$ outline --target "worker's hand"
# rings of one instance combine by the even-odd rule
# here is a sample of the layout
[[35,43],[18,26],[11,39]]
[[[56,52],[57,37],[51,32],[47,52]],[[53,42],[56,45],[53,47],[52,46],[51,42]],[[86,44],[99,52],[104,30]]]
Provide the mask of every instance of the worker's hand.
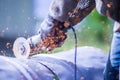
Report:
[[[56,20],[49,16],[49,17],[45,19],[41,25],[41,27],[39,29],[37,34],[40,35],[36,38],[37,39],[32,42],[33,43],[35,44],[35,48],[34,46],[31,50],[31,52],[44,51],[50,51],[58,47],[62,47],[61,46],[64,42],[67,37],[66,33],[68,28],[70,27],[69,23]],[[38,42],[34,43],[36,42],[33,42],[38,40],[40,42]]]

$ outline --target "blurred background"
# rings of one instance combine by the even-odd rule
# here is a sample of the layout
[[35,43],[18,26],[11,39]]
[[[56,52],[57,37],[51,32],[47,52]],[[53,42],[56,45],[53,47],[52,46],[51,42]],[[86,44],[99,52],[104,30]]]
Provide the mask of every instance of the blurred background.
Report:
[[[27,38],[35,34],[41,23],[46,16],[47,16],[49,7],[51,0],[46,0],[48,1],[42,0],[0,0],[0,54],[2,55],[9,56],[13,56],[12,47],[14,40],[19,37],[23,37]],[[93,46],[101,49],[107,52],[109,51],[112,34],[113,21],[99,14],[98,14],[96,10],[93,10],[91,14],[85,18],[82,22],[75,26],[76,31],[77,35],[78,42],[78,46]],[[74,37],[72,31],[73,30],[69,30],[67,34],[68,34],[68,37],[64,45],[60,48],[56,49],[51,53],[68,50],[72,48],[74,48]]]

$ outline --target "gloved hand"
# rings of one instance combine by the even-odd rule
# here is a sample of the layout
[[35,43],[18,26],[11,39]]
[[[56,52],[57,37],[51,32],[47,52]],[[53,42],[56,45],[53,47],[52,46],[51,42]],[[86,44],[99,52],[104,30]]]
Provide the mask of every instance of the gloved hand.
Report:
[[39,51],[44,51],[42,50],[46,51],[50,51],[58,47],[62,47],[61,46],[64,42],[67,37],[66,33],[69,27],[70,27],[69,23],[61,21],[56,20],[50,16],[48,16],[43,22],[41,25],[41,26],[38,31],[37,35],[38,34],[39,35],[33,36],[35,37],[28,38],[28,42],[30,43],[31,47],[31,53]]

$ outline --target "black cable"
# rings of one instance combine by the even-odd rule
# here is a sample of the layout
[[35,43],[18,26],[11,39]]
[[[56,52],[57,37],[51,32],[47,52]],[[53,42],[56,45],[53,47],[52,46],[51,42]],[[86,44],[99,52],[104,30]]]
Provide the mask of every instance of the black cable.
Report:
[[54,75],[54,79],[57,80],[59,80],[59,78],[55,72],[50,68],[46,65],[42,63],[38,62],[45,67]]
[[70,28],[72,29],[74,36],[74,42],[75,46],[74,44],[75,48],[74,61],[74,66],[75,64],[74,69],[74,78],[75,76],[74,80],[77,80],[77,36],[74,28],[72,27]]

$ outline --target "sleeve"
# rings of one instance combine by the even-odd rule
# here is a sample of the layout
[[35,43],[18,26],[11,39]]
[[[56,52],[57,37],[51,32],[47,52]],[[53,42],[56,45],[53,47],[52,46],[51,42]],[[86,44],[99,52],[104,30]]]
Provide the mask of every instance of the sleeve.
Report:
[[[44,50],[42,49],[49,51],[53,50],[53,49],[61,46],[64,42],[67,37],[66,33],[68,29],[75,25],[85,18],[94,8],[95,7],[95,3],[94,0],[52,0],[51,4],[49,8],[49,12],[47,17],[45,18],[40,27],[38,31],[38,35],[39,33],[41,37],[41,41],[38,45],[37,43],[37,50]],[[36,48],[34,48],[33,47],[32,52],[35,51]]]
[[93,9],[95,6],[95,1],[93,0],[56,0],[58,1],[54,0],[53,0],[50,6],[49,12],[49,16],[50,14],[53,18],[58,20],[61,21],[61,20],[67,22],[72,26],[76,25],[78,23],[84,19]]

